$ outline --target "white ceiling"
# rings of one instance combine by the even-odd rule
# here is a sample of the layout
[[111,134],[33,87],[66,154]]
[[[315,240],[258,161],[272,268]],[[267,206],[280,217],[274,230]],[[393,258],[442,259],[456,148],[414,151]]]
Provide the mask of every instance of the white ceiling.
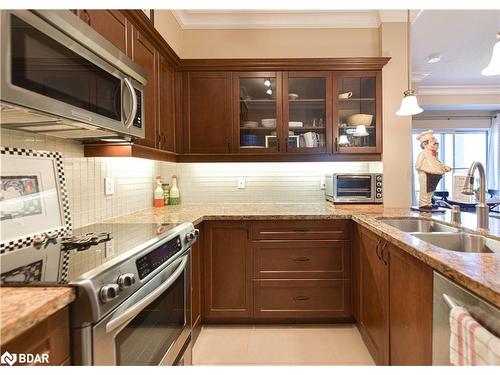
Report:
[[[381,22],[406,22],[406,10],[400,10],[277,10],[171,10],[183,29],[252,29],[285,28],[378,28]],[[419,11],[412,11],[412,17],[416,15]]]
[[[500,76],[485,77],[481,75],[481,71],[490,61],[496,33],[500,31],[500,10],[426,10],[421,12],[412,26],[412,52],[413,72],[421,76],[416,81],[421,80],[420,85],[473,85],[482,86],[495,85],[500,91]],[[441,54],[441,61],[434,64],[427,64],[427,56],[437,53]]]

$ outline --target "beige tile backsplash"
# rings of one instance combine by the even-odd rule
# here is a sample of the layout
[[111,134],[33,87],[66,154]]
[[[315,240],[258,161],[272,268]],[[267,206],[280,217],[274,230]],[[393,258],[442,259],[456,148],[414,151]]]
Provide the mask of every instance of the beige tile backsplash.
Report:
[[[0,146],[56,151],[63,155],[72,220],[74,228],[151,207],[152,203],[155,176],[160,174],[167,183],[174,173],[178,176],[181,198],[181,202],[193,204],[199,203],[278,202],[321,202],[324,198],[324,191],[319,188],[321,176],[329,172],[381,172],[382,162],[359,162],[339,163],[335,162],[285,163],[182,163],[178,164],[135,158],[84,158],[82,143],[47,136],[5,129],[1,129]],[[115,184],[115,194],[110,196],[104,194],[104,177],[113,177]],[[246,189],[237,189],[237,181],[239,177],[244,177],[246,181]]]

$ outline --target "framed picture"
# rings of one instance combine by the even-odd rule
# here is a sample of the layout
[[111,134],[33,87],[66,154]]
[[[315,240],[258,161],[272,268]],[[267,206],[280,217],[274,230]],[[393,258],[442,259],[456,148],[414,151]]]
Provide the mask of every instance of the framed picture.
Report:
[[33,237],[40,234],[59,235],[71,230],[71,219],[66,189],[62,155],[56,152],[52,152],[0,147],[0,157],[2,167],[0,177],[0,254],[28,246],[33,242]]
[[154,24],[154,10],[152,9],[141,9],[141,10],[152,23]]

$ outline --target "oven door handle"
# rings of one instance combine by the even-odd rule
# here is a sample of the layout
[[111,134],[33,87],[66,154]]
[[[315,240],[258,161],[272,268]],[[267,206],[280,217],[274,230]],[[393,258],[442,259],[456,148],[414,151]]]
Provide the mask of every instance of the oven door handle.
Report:
[[155,300],[171,286],[175,282],[185,269],[188,261],[189,255],[185,255],[184,258],[177,269],[173,273],[169,278],[156,289],[146,297],[126,310],[125,309],[124,313],[113,319],[106,324],[106,332],[108,333],[114,330],[124,323],[129,321],[139,314],[144,308]]
[[131,112],[124,124],[125,128],[129,129],[132,125],[135,119],[137,113],[138,105],[138,101],[136,93],[134,88],[129,78],[127,77],[123,79],[123,80],[130,93],[132,100],[132,107]]

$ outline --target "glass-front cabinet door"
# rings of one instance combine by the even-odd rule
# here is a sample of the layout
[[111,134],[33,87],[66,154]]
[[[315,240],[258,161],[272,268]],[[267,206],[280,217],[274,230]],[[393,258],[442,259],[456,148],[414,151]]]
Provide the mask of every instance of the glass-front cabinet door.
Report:
[[236,99],[234,115],[235,131],[236,149],[240,152],[262,153],[271,152],[278,152],[282,151],[282,121],[281,117],[282,99],[281,89],[282,81],[282,77],[281,73],[275,72],[250,72],[246,73],[233,73],[233,83],[236,95]]
[[286,72],[283,78],[283,111],[284,137],[283,141],[286,152],[311,153],[322,153],[331,152],[332,106],[332,83],[331,72]]
[[334,152],[345,153],[380,153],[382,136],[381,131],[382,126],[381,121],[381,72],[375,72],[368,71],[364,72],[339,72],[335,74],[334,85],[335,99],[337,104],[334,108]]

